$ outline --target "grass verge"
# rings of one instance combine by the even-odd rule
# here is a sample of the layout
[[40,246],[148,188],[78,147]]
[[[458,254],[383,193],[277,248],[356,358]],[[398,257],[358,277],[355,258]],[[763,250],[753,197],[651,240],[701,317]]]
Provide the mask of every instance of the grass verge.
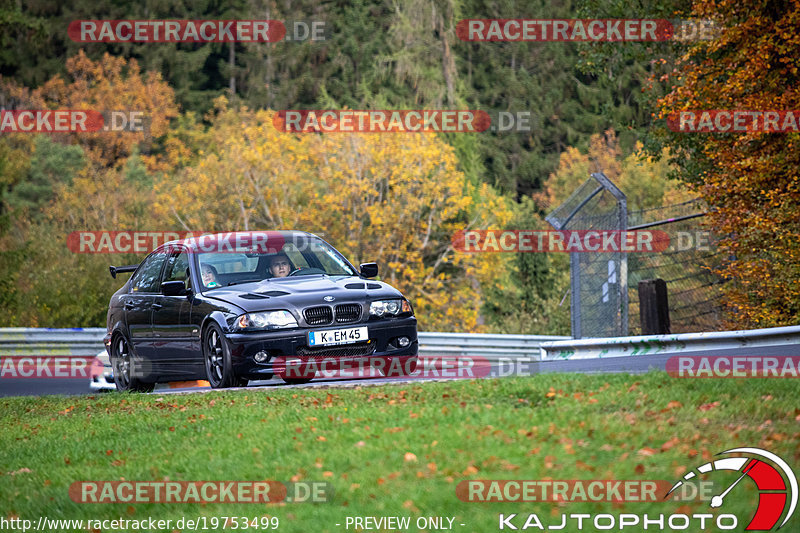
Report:
[[[523,378],[405,384],[349,389],[263,389],[184,395],[104,395],[89,397],[0,398],[0,511],[5,517],[90,519],[154,517],[164,519],[203,516],[279,517],[281,531],[344,531],[347,516],[410,516],[413,524],[421,516],[452,516],[454,531],[496,532],[499,513],[533,513],[559,524],[561,513],[639,513],[712,512],[706,503],[466,503],[455,497],[458,481],[473,479],[677,479],[686,471],[708,461],[718,452],[740,446],[761,447],[780,455],[796,470],[800,460],[800,413],[795,380],[696,380],[672,378],[658,371],[641,376],[552,374]],[[330,504],[78,504],[69,499],[68,490],[73,481],[118,480],[233,480],[326,481],[336,490]],[[741,531],[755,510],[755,487],[743,483],[730,497],[724,511],[738,514]],[[723,491],[736,476],[713,479]]]

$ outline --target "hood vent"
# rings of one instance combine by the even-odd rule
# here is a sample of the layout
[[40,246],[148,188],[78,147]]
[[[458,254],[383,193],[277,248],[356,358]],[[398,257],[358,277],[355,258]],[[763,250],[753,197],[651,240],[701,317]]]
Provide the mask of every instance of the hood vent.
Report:
[[258,294],[264,294],[270,297],[277,297],[289,295],[290,293],[284,291],[276,290],[271,290]]
[[245,299],[251,300],[262,299],[269,299],[269,297],[264,295],[250,293],[247,293],[239,295],[240,298]]
[[368,289],[380,289],[383,287],[379,284],[371,283],[368,283],[367,286]]
[[362,289],[362,291],[365,287],[365,284],[363,283],[349,283],[345,285],[345,288],[350,289]]

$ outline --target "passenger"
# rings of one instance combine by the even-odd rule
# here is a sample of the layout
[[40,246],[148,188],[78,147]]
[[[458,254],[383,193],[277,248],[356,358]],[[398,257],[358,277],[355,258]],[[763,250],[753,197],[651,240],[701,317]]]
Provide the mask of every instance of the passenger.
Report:
[[220,285],[217,280],[217,276],[216,269],[212,265],[206,264],[201,265],[201,274],[203,283],[206,288],[210,288],[219,287]]

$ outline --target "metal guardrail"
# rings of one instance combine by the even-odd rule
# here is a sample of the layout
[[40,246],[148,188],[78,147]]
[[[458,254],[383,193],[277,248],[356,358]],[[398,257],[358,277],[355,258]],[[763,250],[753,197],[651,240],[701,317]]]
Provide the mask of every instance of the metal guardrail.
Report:
[[[800,353],[800,326],[749,330],[628,337],[587,339],[573,339],[561,336],[486,334],[419,332],[418,336],[420,344],[420,357],[460,356],[483,357],[492,361],[515,359],[548,360],[585,359],[658,354],[670,352],[685,353],[701,350],[721,350],[739,348],[755,348],[779,345],[795,345]],[[61,329],[39,328],[0,328],[0,356],[74,356],[91,357],[103,350],[104,328],[73,328]]]
[[510,358],[530,358],[538,361],[540,354],[540,345],[544,342],[570,339],[568,337],[560,336],[518,335],[419,332],[418,336],[420,347],[419,354],[424,357],[443,356],[464,356],[483,357],[487,359]]
[[106,332],[105,328],[0,328],[0,356],[66,356],[87,357],[94,356],[100,351],[104,349],[103,338]]
[[644,355],[655,355],[663,353],[687,353],[703,350],[719,350],[749,348],[756,349],[770,346],[787,345],[796,346],[800,355],[800,326],[729,331],[609,338],[575,339],[541,343],[541,360],[563,360],[603,358]]
[[[501,358],[530,358],[538,361],[540,354],[540,343],[548,341],[566,340],[570,337],[555,336],[482,334],[421,332],[417,335],[420,343],[420,355],[424,357],[445,356],[463,356],[484,357],[491,360]],[[93,356],[104,349],[102,339],[106,332],[105,328],[68,328],[64,329],[38,328],[0,328],[0,356]]]

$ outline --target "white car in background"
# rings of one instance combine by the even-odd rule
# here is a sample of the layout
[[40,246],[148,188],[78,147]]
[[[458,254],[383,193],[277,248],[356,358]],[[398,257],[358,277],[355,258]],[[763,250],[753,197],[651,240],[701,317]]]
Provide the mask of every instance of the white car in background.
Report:
[[108,353],[104,350],[97,354],[93,366],[100,364],[102,367],[102,372],[92,372],[93,376],[90,379],[89,387],[91,392],[99,392],[116,390],[116,386],[113,377],[113,372]]

